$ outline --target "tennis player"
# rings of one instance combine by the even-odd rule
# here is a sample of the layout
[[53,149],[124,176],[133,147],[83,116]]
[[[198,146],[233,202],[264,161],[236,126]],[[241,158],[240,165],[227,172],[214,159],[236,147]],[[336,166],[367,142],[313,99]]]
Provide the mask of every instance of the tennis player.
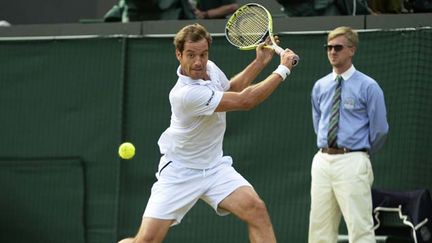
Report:
[[373,180],[373,174],[369,154],[377,152],[383,145],[388,132],[388,125],[386,117],[386,109],[383,91],[375,80],[359,71],[354,67],[352,60],[359,42],[357,33],[349,27],[339,27],[328,33],[326,48],[328,59],[333,69],[331,73],[318,80],[314,85],[311,96],[312,100],[313,126],[317,135],[317,145],[319,150],[315,155],[312,162],[311,203],[309,233],[309,243],[336,243],[341,215],[342,214],[347,225],[350,243],[368,243],[375,242],[373,226],[371,188]]
[[263,48],[264,44],[259,45],[256,50],[256,58],[244,69],[229,81],[226,76],[215,63],[209,60],[209,54],[212,38],[206,29],[198,24],[192,24],[181,29],[174,38],[175,52],[180,65],[177,70],[178,80],[169,95],[172,113],[170,126],[161,136],[158,142],[162,156],[156,176],[158,180],[154,183],[143,217],[141,226],[135,238],[122,239],[121,243],[132,242],[162,242],[171,226],[178,224],[199,199],[209,204],[219,216],[232,213],[248,225],[250,242],[267,243],[277,242],[270,218],[264,203],[248,181],[232,167],[233,159],[223,154],[222,144],[226,125],[226,111],[250,110],[268,98],[289,74],[295,53],[288,49],[280,56],[280,64],[272,74],[257,84],[251,83],[272,59],[274,51],[269,48]]

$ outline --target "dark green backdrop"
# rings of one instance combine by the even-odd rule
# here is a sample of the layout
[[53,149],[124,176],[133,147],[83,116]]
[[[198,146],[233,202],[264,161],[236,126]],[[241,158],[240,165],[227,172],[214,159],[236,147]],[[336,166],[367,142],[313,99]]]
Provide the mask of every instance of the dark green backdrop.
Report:
[[[136,233],[149,195],[159,157],[157,142],[159,135],[169,125],[170,111],[168,93],[175,81],[177,64],[171,38],[138,38],[118,37],[112,38],[0,41],[0,242],[89,243],[113,242]],[[301,62],[282,86],[264,103],[252,111],[229,113],[224,152],[233,156],[237,170],[250,180],[267,204],[279,242],[306,242],[307,237],[311,159],[316,151],[315,140],[311,119],[310,92],[315,80],[328,73],[330,69],[323,46],[326,33],[316,34],[294,34],[281,36],[283,46],[289,46],[301,56]],[[359,49],[354,60],[355,67],[375,78],[385,92],[390,130],[387,144],[381,152],[372,158],[375,175],[375,187],[397,190],[409,190],[417,188],[432,188],[432,162],[429,155],[432,148],[431,128],[432,112],[432,31],[428,30],[394,31],[361,32]],[[172,228],[165,242],[180,242],[235,243],[248,241],[245,225],[233,216],[219,217],[205,203],[199,202],[178,226]],[[254,52],[242,52],[231,47],[223,37],[215,37],[210,56],[229,76],[236,74],[254,58]],[[117,157],[117,147],[123,141],[132,141],[138,150],[133,160],[123,161]],[[260,78],[269,74],[278,64],[276,57]]]

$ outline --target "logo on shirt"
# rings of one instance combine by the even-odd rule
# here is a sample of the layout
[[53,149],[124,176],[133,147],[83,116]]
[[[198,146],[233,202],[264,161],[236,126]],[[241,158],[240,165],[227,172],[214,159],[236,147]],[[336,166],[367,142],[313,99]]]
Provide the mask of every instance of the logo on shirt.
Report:
[[212,100],[215,94],[214,90],[211,90],[212,92],[211,96],[208,101],[207,100],[206,106],[208,106]]
[[345,99],[343,103],[345,109],[351,110],[355,108],[355,102],[354,98],[350,97],[349,97]]

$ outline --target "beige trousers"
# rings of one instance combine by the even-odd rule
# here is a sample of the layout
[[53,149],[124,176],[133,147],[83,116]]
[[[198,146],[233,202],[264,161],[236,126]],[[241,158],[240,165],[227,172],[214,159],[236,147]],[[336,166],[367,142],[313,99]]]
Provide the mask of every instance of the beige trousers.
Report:
[[373,181],[373,173],[368,153],[362,152],[354,152],[338,155],[330,155],[319,151],[314,157],[312,164],[311,177],[312,175],[311,190],[311,203],[309,227],[309,243],[336,243],[342,214],[347,226],[350,243],[371,243],[376,242],[373,228],[371,188]]

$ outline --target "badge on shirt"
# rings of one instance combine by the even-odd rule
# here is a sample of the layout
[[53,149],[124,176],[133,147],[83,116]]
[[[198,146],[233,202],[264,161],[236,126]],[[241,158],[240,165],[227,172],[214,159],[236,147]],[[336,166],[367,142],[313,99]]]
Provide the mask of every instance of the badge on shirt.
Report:
[[351,97],[349,97],[345,99],[343,103],[345,109],[351,110],[355,108],[355,99]]

